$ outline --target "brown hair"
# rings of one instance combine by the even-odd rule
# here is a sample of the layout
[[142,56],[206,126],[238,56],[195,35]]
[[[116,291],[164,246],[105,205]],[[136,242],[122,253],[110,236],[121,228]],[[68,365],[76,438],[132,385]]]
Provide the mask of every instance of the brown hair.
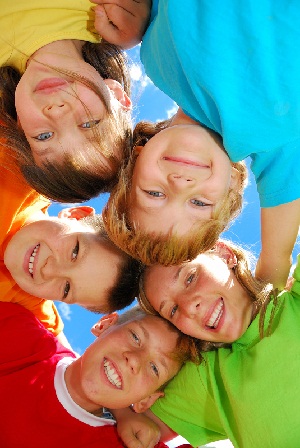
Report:
[[[36,166],[28,143],[23,132],[17,124],[17,116],[14,104],[15,90],[21,76],[13,67],[0,67],[0,81],[1,103],[0,118],[1,122],[0,129],[1,136],[7,140],[7,144],[16,154],[22,173],[30,185],[37,191],[53,200],[65,202],[82,202],[96,196],[100,193],[110,191],[115,183],[119,166],[123,160],[127,160],[131,152],[132,132],[131,113],[121,108],[114,114],[104,100],[107,114],[106,118],[102,121],[99,129],[93,127],[95,143],[80,153],[79,149],[75,161],[70,157],[66,156],[62,163],[47,163],[42,167]],[[82,49],[83,59],[95,68],[104,79],[114,79],[120,83],[128,95],[130,95],[130,80],[127,61],[125,53],[117,47],[104,41],[99,44],[85,43]],[[93,90],[103,100],[98,87],[75,73],[66,73],[81,82]],[[101,153],[110,161],[110,168],[106,167],[102,162]],[[120,154],[119,158],[113,154]],[[64,73],[62,69],[57,70]]]
[[[261,338],[269,334],[277,303],[277,291],[274,290],[271,284],[260,279],[254,277],[251,270],[254,263],[254,258],[251,252],[245,250],[231,242],[223,240],[224,243],[230,248],[237,258],[237,263],[233,270],[238,281],[256,305],[256,312],[253,316],[253,319],[260,312],[259,329]],[[223,347],[229,347],[231,344],[220,342],[220,343],[205,341],[196,338],[192,338],[196,345],[199,356],[201,360],[201,352],[211,351]],[[143,283],[143,276],[140,277],[138,302],[145,312],[152,315],[160,315],[153,307],[149,301],[145,293]],[[266,331],[264,327],[265,316],[267,305],[273,299],[274,304]]]
[[[110,238],[123,250],[132,256],[140,260],[146,265],[157,264],[167,265],[180,263],[187,260],[195,258],[198,253],[208,250],[215,244],[220,234],[239,213],[242,207],[242,195],[247,182],[247,170],[244,162],[231,163],[233,167],[239,172],[240,186],[237,190],[230,189],[225,199],[216,207],[210,220],[195,224],[187,234],[179,237],[170,230],[168,234],[158,233],[148,233],[141,230],[130,221],[129,213],[130,209],[130,198],[131,182],[137,154],[133,151],[127,165],[123,165],[120,171],[118,183],[113,190],[103,211],[104,223]],[[140,122],[134,130],[133,139],[136,146],[143,144],[150,138],[170,124],[170,120],[158,123]],[[221,137],[212,131],[208,130],[217,143],[221,147]]]

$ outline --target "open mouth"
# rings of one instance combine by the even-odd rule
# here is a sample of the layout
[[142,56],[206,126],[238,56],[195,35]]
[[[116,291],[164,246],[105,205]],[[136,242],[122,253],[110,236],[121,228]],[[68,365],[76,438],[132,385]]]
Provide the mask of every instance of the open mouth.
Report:
[[206,326],[212,329],[216,329],[217,328],[224,311],[224,302],[222,297],[220,301],[218,304],[217,304],[212,313],[210,317],[206,323]]
[[104,370],[107,378],[110,383],[114,386],[119,389],[121,389],[122,385],[122,382],[120,376],[110,361],[105,358],[104,361]]
[[28,268],[29,273],[33,278],[33,270],[35,258],[36,255],[40,246],[40,244],[37,244],[34,248],[29,259]]

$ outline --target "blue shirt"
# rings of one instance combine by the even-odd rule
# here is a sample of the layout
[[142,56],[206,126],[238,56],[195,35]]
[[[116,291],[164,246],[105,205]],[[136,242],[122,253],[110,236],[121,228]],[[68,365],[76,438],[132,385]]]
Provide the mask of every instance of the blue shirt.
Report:
[[300,197],[300,174],[298,168],[298,156],[300,145],[300,60],[299,53],[300,31],[300,9],[298,0],[262,0],[255,2],[248,0],[187,0],[183,2],[176,0],[154,0],[152,10],[152,20],[142,42],[141,57],[147,74],[153,81],[155,85],[169,96],[191,117],[222,135],[225,148],[234,163],[251,156],[251,168],[255,176],[262,207],[269,207],[292,201]]

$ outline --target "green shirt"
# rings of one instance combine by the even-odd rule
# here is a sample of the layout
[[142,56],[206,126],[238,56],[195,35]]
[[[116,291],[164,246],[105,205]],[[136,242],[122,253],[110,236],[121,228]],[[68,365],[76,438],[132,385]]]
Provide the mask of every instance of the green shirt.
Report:
[[[165,423],[195,446],[222,439],[230,439],[236,448],[294,448],[300,445],[300,302],[300,268],[298,255],[298,264],[294,274],[296,280],[290,292],[281,293],[272,323],[270,336],[259,339],[259,315],[251,324],[243,336],[233,344],[231,349],[222,349],[204,354],[205,362],[198,366],[188,362],[165,390],[165,396],[157,401],[151,409]],[[269,321],[271,312],[274,307],[272,301],[268,306],[265,322],[265,327]]]

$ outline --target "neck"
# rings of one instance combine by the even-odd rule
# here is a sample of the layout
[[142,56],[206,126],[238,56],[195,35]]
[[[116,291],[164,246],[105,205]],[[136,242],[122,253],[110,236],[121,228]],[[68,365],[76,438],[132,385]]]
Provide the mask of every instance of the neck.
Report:
[[103,409],[102,405],[94,402],[89,399],[84,392],[81,385],[81,358],[78,358],[71,364],[66,369],[64,377],[67,389],[73,401],[79,406],[86,411],[90,413],[99,417],[103,416]]
[[27,61],[27,67],[32,59],[36,59],[40,60],[50,55],[54,58],[56,54],[59,57],[65,57],[79,60],[83,60],[82,53],[82,47],[85,41],[75,40],[60,40],[53,42],[46,45],[37,50]]
[[169,126],[170,127],[181,124],[198,125],[199,127],[199,123],[196,121],[192,119],[183,112],[181,108],[179,108],[175,115],[172,117],[171,122]]

